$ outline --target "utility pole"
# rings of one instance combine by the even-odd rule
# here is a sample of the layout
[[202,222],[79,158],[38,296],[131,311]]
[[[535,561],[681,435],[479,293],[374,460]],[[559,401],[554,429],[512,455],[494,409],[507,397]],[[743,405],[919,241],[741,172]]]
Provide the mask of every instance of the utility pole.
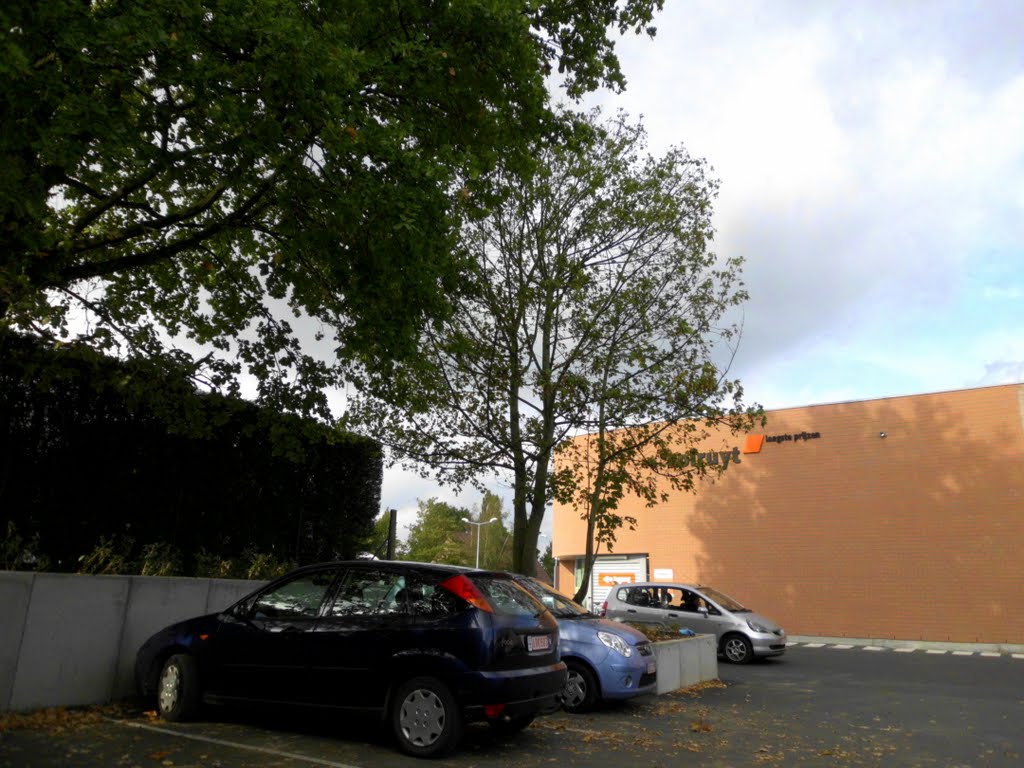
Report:
[[397,509],[388,509],[389,521],[386,560],[394,560],[395,550],[395,544],[397,532]]

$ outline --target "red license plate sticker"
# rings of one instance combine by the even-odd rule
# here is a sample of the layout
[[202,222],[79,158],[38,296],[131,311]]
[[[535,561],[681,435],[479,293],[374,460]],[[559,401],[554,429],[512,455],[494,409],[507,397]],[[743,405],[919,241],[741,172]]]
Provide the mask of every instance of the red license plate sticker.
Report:
[[547,635],[533,635],[531,636],[527,636],[527,647],[529,652],[551,650],[551,638]]

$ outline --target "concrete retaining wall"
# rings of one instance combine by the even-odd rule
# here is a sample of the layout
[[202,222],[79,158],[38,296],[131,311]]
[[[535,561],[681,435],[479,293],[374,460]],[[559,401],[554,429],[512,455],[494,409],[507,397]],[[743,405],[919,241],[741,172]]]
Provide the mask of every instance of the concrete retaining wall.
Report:
[[661,641],[652,643],[657,661],[657,693],[662,694],[718,678],[718,668],[716,639],[714,635],[698,635],[691,638],[683,638],[676,640]]
[[222,610],[265,582],[240,580],[40,574],[0,571],[0,711],[33,709],[50,706],[73,706],[107,702],[129,696],[134,692],[134,657],[141,644],[156,631],[176,621]]
[[[257,581],[121,576],[94,576],[0,571],[0,711],[21,711],[52,706],[75,706],[109,702],[130,696],[135,692],[134,661],[138,648],[151,634],[176,621],[224,609],[265,582]],[[653,643],[658,665],[658,694],[718,678],[717,654],[713,635],[702,635],[692,638]]]

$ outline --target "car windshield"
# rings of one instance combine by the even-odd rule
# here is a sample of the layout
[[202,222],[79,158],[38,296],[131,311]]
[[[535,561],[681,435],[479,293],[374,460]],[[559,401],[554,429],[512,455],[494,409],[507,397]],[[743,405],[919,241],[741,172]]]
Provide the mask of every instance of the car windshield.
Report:
[[540,597],[541,600],[556,618],[585,618],[594,616],[587,609],[582,606],[555,592],[544,590]]
[[537,599],[557,618],[577,618],[596,617],[584,607],[574,602],[538,581],[529,577],[517,579],[517,583],[528,591]]
[[733,612],[750,612],[750,609],[744,607],[740,603],[728,596],[712,588],[701,586],[700,592],[724,609]]

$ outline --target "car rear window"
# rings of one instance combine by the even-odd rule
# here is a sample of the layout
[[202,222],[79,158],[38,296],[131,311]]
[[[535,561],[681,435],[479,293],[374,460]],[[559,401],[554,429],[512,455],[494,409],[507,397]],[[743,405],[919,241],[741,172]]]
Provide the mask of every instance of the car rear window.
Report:
[[326,614],[333,617],[374,615],[400,612],[400,607],[396,599],[397,595],[404,587],[404,579],[397,574],[388,571],[371,569],[351,571]]
[[463,608],[457,597],[422,578],[420,574],[400,571],[393,568],[350,568],[331,605],[327,609],[324,615],[334,618],[353,616],[411,615],[426,616],[441,616],[456,613]]
[[510,579],[497,576],[469,575],[470,580],[484,593],[495,612],[510,615],[537,615],[545,610],[544,606],[526,590]]
[[397,594],[396,598],[402,611],[414,616],[435,617],[444,616],[457,613],[462,610],[463,604],[459,598],[435,584],[428,582],[416,575],[411,575],[403,578],[405,585],[404,589]]

